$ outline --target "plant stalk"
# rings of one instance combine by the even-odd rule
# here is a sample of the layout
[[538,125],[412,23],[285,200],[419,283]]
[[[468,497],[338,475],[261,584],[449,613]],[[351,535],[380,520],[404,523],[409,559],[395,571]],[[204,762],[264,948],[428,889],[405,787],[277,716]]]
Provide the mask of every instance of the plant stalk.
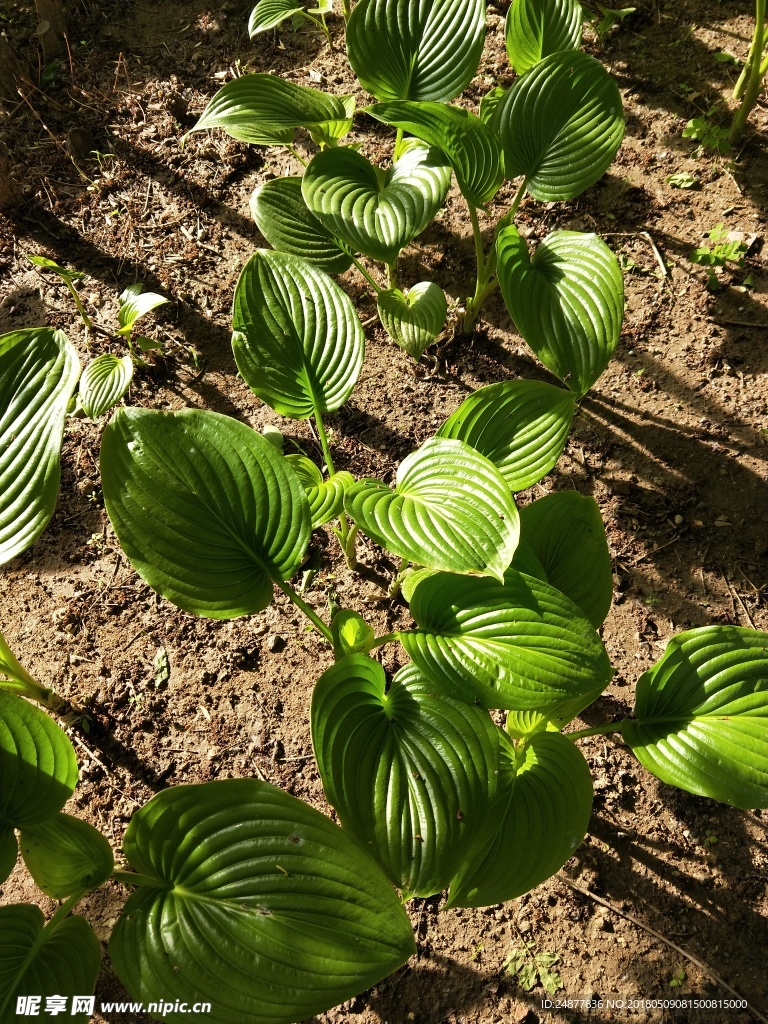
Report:
[[630,720],[622,720],[621,722],[608,724],[564,734],[568,739],[573,741],[583,738],[596,735],[603,735],[613,733],[622,733],[624,727]]
[[15,657],[5,641],[4,637],[0,633],[0,690],[17,694],[41,704],[50,710],[55,710],[65,704],[52,689],[44,687],[28,673]]
[[333,644],[333,636],[330,629],[310,606],[299,595],[290,584],[277,580],[277,585],[296,606],[302,611],[329,643]]
[[392,263],[387,265],[387,288],[392,289],[397,287],[397,271],[396,260]]
[[741,104],[734,116],[729,135],[729,141],[732,146],[736,145],[741,139],[747,119],[754,106],[762,86],[763,78],[768,67],[768,60],[763,53],[765,45],[765,28],[766,0],[756,0],[756,20],[754,33],[745,70],[746,77],[742,74],[736,88],[741,94]]
[[127,886],[143,886],[158,887],[163,884],[156,878],[127,870],[116,869],[112,873],[111,878],[115,881]]
[[309,164],[303,159],[294,146],[290,145],[286,145],[286,149],[293,155],[295,159],[305,167]]
[[[340,527],[337,535],[348,567],[353,570],[357,565],[355,553],[355,540],[358,530],[357,526],[351,526],[345,512],[343,510],[338,518]],[[315,420],[318,436],[320,441],[327,470],[329,475],[336,473],[324,425],[320,413],[316,409],[315,414]]]
[[87,314],[80,298],[70,279],[65,277],[65,281],[74,301],[80,315],[88,331],[93,331],[93,326],[91,320]]
[[379,646],[381,646],[387,643],[399,640],[400,632],[393,632],[376,638],[372,641],[369,649],[373,649]]
[[382,289],[359,261],[354,257],[352,257],[352,262],[376,292],[377,296],[381,293]]
[[348,22],[351,15],[351,4],[350,0],[342,0],[342,11],[345,22]]

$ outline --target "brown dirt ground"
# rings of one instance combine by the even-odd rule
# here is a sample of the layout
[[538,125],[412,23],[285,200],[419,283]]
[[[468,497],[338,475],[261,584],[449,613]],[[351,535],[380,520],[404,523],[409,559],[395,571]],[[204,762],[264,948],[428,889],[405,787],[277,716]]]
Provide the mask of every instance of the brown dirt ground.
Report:
[[[674,631],[718,621],[767,628],[768,277],[761,245],[767,212],[766,106],[762,99],[735,160],[701,152],[680,136],[686,121],[728,94],[735,72],[712,58],[718,50],[746,55],[751,1],[635,0],[638,9],[602,44],[588,31],[587,44],[619,80],[627,111],[627,135],[616,162],[602,181],[570,205],[522,204],[521,224],[534,242],[556,227],[595,229],[625,258],[628,311],[615,360],[579,410],[568,447],[555,472],[521,500],[567,486],[595,496],[604,514],[615,567],[615,604],[602,633],[618,674],[605,694],[585,715],[589,726],[627,715],[638,675],[657,659]],[[165,352],[135,378],[130,403],[172,409],[190,405],[227,413],[258,427],[274,422],[311,452],[318,450],[306,425],[285,422],[256,400],[236,374],[229,342],[230,302],[239,269],[260,240],[248,212],[249,193],[264,178],[298,170],[285,151],[248,148],[216,132],[179,140],[223,80],[239,70],[273,71],[335,92],[356,90],[341,50],[331,54],[315,32],[284,30],[250,45],[245,32],[249,2],[71,2],[72,47],[51,86],[4,105],[0,129],[26,196],[23,204],[0,219],[0,332],[47,324],[66,329],[84,359],[105,349],[102,337],[85,339],[64,289],[29,266],[24,254],[43,253],[87,273],[82,295],[102,322],[116,323],[116,294],[136,279],[172,298],[151,327]],[[412,902],[419,952],[400,972],[315,1023],[464,1024],[556,1020],[749,1021],[752,1012],[720,1009],[543,1010],[541,987],[527,994],[502,967],[522,937],[560,956],[561,998],[659,999],[730,996],[713,973],[768,1015],[768,863],[765,814],[736,811],[674,790],[649,776],[623,745],[599,736],[582,744],[595,776],[596,799],[589,835],[563,873],[515,902],[481,911],[441,911],[441,897]],[[0,628],[32,673],[90,714],[70,730],[81,757],[81,784],[67,809],[98,825],[118,849],[131,814],[159,788],[181,783],[256,774],[327,810],[310,751],[308,709],[311,686],[331,655],[281,597],[259,617],[211,623],[181,613],[149,591],[121,554],[105,515],[98,476],[99,424],[72,419],[65,432],[61,494],[53,520],[39,541],[2,573]],[[363,375],[347,407],[329,420],[339,464],[360,476],[389,474],[476,386],[521,375],[546,379],[494,295],[472,341],[444,344],[434,365],[417,369],[371,325]],[[403,256],[404,283],[432,276],[457,303],[471,287],[472,239],[464,208],[454,191],[444,213]],[[405,614],[381,590],[395,566],[368,542],[359,544],[366,574],[354,577],[344,568],[331,535],[321,530],[314,541],[323,562],[305,597],[322,611],[329,583],[385,632]],[[722,289],[713,293],[687,255],[717,223],[759,238],[743,269],[722,272]],[[503,3],[490,3],[485,59],[467,102],[511,78],[503,48]],[[4,0],[0,24],[38,75],[40,60],[28,5]],[[110,883],[85,900],[84,911],[105,941],[125,893]],[[19,866],[2,891],[2,901],[32,900],[51,910]],[[353,270],[345,281],[366,320],[375,311],[370,295]],[[368,155],[385,156],[392,138],[369,122]],[[699,191],[674,190],[665,177],[683,169],[700,177]],[[105,1000],[122,997],[107,960],[97,994]],[[153,660],[163,648],[172,668],[167,684],[154,686]],[[612,904],[612,910],[569,885],[569,880]],[[669,982],[682,967],[686,981],[675,989]]]

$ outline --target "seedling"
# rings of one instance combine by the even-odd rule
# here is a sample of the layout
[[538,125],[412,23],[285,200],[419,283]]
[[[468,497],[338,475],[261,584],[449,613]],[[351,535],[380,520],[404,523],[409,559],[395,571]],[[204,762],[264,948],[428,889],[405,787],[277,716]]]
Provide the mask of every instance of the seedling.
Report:
[[517,979],[519,986],[525,991],[530,991],[540,984],[551,996],[564,986],[560,974],[552,969],[562,961],[560,955],[552,952],[536,952],[535,942],[523,940],[518,946],[514,947],[509,956],[504,962],[503,967],[507,974]]
[[724,155],[730,152],[731,144],[729,140],[729,129],[718,126],[712,119],[719,109],[719,104],[714,105],[710,107],[706,114],[689,120],[682,134],[683,138],[690,138],[700,143],[699,153],[702,149],[709,149]]
[[38,255],[27,255],[27,259],[34,265],[43,269],[52,271],[64,281],[72,297],[78,312],[87,330],[93,330],[92,321],[86,312],[79,295],[73,284],[75,280],[81,280],[85,277],[84,273],[63,267],[51,259]]
[[707,287],[711,290],[716,290],[721,286],[713,267],[726,267],[730,262],[743,269],[748,248],[748,244],[740,239],[728,240],[729,232],[721,222],[707,233],[705,237],[715,244],[701,246],[692,251],[689,256],[690,262],[706,267],[708,276]]
[[666,177],[666,181],[674,188],[685,189],[696,189],[700,187],[700,179],[695,175],[688,172],[676,172]]
[[681,987],[684,983],[686,979],[686,972],[681,968],[680,968],[674,972],[669,982],[669,987],[674,988]]
[[629,7],[620,9],[608,8],[596,2],[599,13],[594,14],[590,17],[590,21],[600,41],[614,29],[622,24],[625,18],[636,11],[636,7]]

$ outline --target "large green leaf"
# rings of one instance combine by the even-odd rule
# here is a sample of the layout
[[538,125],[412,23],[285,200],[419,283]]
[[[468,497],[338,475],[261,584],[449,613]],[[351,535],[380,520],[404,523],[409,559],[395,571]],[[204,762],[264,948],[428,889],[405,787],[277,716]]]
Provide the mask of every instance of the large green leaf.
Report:
[[420,282],[411,287],[405,294],[398,288],[383,290],[377,296],[377,306],[380,320],[387,334],[417,361],[428,347],[433,344],[443,328],[447,314],[447,300],[441,288],[433,282]]
[[477,702],[486,707],[516,710],[546,710],[550,716],[570,717],[593,700],[605,687],[613,674],[604,648],[592,625],[569,599],[547,583],[509,568],[503,585],[491,579],[436,573],[420,581],[414,589],[409,609],[420,628],[398,634],[402,644],[423,673],[450,696],[470,703]]
[[6,880],[15,866],[18,856],[18,845],[13,827],[5,825],[0,825],[0,885]]
[[239,371],[255,394],[282,415],[299,419],[337,409],[348,400],[363,364],[365,338],[359,319],[349,297],[329,276],[301,258],[267,250],[258,250],[244,267],[235,290],[233,313],[233,348]]
[[425,567],[459,573],[486,573],[501,579],[513,556],[519,533],[519,519],[513,499],[499,471],[486,459],[463,442],[432,438],[405,459],[398,467],[395,492],[376,480],[360,480],[345,495],[345,510],[367,535],[391,552]]
[[21,853],[27,868],[38,886],[49,896],[59,900],[100,886],[110,875],[114,866],[114,860],[110,844],[98,830],[83,820],[67,814],[60,813],[37,824],[23,827],[20,837]]
[[274,29],[284,21],[295,16],[302,11],[303,5],[297,0],[260,0],[252,10],[249,18],[248,29],[249,37],[253,39],[260,34]]
[[297,454],[286,456],[286,460],[296,474],[303,488],[310,507],[312,530],[316,529],[340,514],[343,509],[344,493],[355,481],[348,471],[338,471],[324,481],[322,474],[312,461],[305,456]]
[[333,236],[340,238],[353,249],[388,264],[393,263],[402,249],[428,226],[443,203],[450,181],[450,168],[439,151],[416,144],[409,147],[386,173],[352,148],[328,149],[316,155],[306,169],[302,182],[302,193],[307,206]]
[[542,497],[521,509],[521,534],[543,566],[548,582],[572,600],[596,628],[603,624],[611,605],[613,592],[612,568],[605,529],[599,507],[593,497],[580,495],[575,491],[558,491]]
[[225,84],[213,97],[191,132],[220,127],[234,138],[250,144],[263,145],[287,145],[293,141],[296,129],[300,127],[307,130],[316,138],[325,141],[335,141],[347,134],[351,127],[355,104],[353,96],[336,96],[268,74],[250,74],[236,78]]
[[[130,865],[143,876],[141,888],[130,896],[110,941],[109,952],[116,972],[135,1000],[208,1001],[213,1005],[206,1017],[212,1024],[286,1024],[308,1018],[369,987],[399,967],[416,949],[407,915],[378,865],[344,832],[316,810],[267,783],[247,778],[181,786],[160,793],[135,815],[125,835],[124,850]],[[183,1013],[164,1013],[163,1020],[183,1022]]]
[[637,720],[625,723],[622,733],[643,765],[661,780],[689,792],[743,808],[768,807],[768,633],[732,626],[715,625],[687,631],[672,638],[662,659],[637,682],[635,714]]
[[30,547],[44,530],[54,511],[60,478],[60,453],[67,408],[80,372],[80,364],[75,350],[63,332],[49,329],[33,328],[0,336],[0,564],[4,564]]
[[366,111],[379,120],[410,133],[429,145],[442,151],[455,173],[460,190],[468,202],[478,207],[483,206],[494,197],[503,179],[502,152],[496,133],[479,118],[464,108],[433,102],[392,102],[373,105]]
[[473,447],[496,465],[512,492],[524,490],[541,480],[555,465],[567,441],[574,411],[575,399],[572,393],[546,383],[527,380],[501,382],[484,387],[470,395],[438,431],[437,436],[458,439]]
[[362,86],[380,100],[449,101],[463,92],[473,78],[481,56],[485,34],[485,0],[359,0],[347,25],[346,38],[349,61]]
[[286,177],[268,180],[255,190],[250,201],[251,212],[259,230],[272,247],[279,251],[303,258],[329,274],[343,273],[352,265],[352,258],[342,243],[336,241],[331,234],[308,209],[301,193],[301,177]]
[[564,201],[574,198],[596,182],[609,167],[622,140],[624,128],[621,98],[616,82],[596,59],[581,52],[563,52],[547,56],[515,83],[495,110],[492,121],[499,132],[504,152],[505,173],[509,179],[524,175],[528,192],[540,201]]
[[273,583],[289,579],[301,565],[310,537],[310,511],[301,485],[272,444],[248,426],[220,414],[189,409],[174,413],[128,408],[119,410],[104,432],[101,453],[101,471],[106,508],[119,542],[135,569],[150,586],[184,610],[216,619],[259,612],[272,601]]
[[541,361],[577,395],[585,394],[605,369],[618,343],[623,319],[624,299],[623,277],[616,257],[606,244],[594,234],[566,231],[554,231],[538,246],[532,260],[526,242],[513,225],[501,230],[497,239],[498,277],[503,297],[519,332]]
[[130,354],[120,358],[108,352],[91,361],[84,370],[79,383],[79,399],[83,410],[87,416],[96,419],[108,412],[123,396],[128,391],[133,375],[134,365]]
[[41,909],[29,904],[15,904],[0,908],[0,949],[4,950],[0,962],[0,1024],[18,1024],[20,1017],[15,1011],[18,997],[36,996],[42,1001],[38,1006],[38,1015],[45,1013],[46,996],[64,997],[66,1002],[66,1021],[76,1024],[86,1024],[91,1015],[86,1012],[72,1013],[72,996],[89,996],[93,993],[101,964],[101,947],[89,923],[82,916],[69,916],[53,928],[44,929],[45,922]]
[[508,740],[503,746],[497,796],[451,884],[447,906],[486,906],[511,900],[530,890],[558,871],[583,841],[590,820],[593,792],[591,774],[585,759],[574,743],[558,732],[540,731],[518,743],[516,750]]
[[312,740],[327,799],[337,810],[341,823],[384,867],[390,879],[407,895],[428,896],[445,889],[461,862],[468,839],[482,820],[495,789],[498,766],[498,730],[485,710],[442,696],[412,664],[397,674],[388,690],[384,669],[373,659],[360,654],[344,658],[323,674],[315,686],[312,703]]
[[576,0],[514,0],[507,12],[505,27],[505,40],[507,52],[511,65],[518,75],[522,75],[543,58],[560,51],[578,50],[581,39],[583,14],[581,4]]

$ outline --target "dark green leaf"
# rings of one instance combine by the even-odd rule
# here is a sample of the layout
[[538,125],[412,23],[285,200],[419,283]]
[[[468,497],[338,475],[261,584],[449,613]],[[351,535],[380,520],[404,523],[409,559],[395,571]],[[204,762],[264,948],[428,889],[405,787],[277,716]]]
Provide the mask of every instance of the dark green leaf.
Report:
[[560,51],[578,50],[581,39],[583,11],[579,0],[514,0],[507,12],[505,28],[505,39],[507,52],[511,65],[518,75],[522,75],[543,58]]
[[0,825],[0,885],[6,880],[15,866],[18,855],[18,846],[14,830],[11,826]]
[[114,860],[110,844],[100,832],[85,821],[67,814],[60,813],[41,822],[23,828],[20,837],[21,852],[25,863],[36,884],[51,898],[61,900],[77,893],[96,888],[108,879],[114,866]]
[[109,353],[105,353],[91,361],[84,370],[79,383],[79,399],[84,412],[89,417],[96,419],[108,412],[123,396],[129,388],[133,375],[133,361],[130,355],[119,358]]
[[248,27],[248,32],[251,39],[262,33],[266,32],[275,28],[283,22],[301,12],[303,6],[296,0],[260,0],[251,12]]
[[316,529],[340,514],[343,509],[345,491],[354,484],[354,479],[348,471],[339,471],[325,481],[320,471],[306,456],[296,454],[285,457],[298,477],[307,498],[310,508],[312,530]]

